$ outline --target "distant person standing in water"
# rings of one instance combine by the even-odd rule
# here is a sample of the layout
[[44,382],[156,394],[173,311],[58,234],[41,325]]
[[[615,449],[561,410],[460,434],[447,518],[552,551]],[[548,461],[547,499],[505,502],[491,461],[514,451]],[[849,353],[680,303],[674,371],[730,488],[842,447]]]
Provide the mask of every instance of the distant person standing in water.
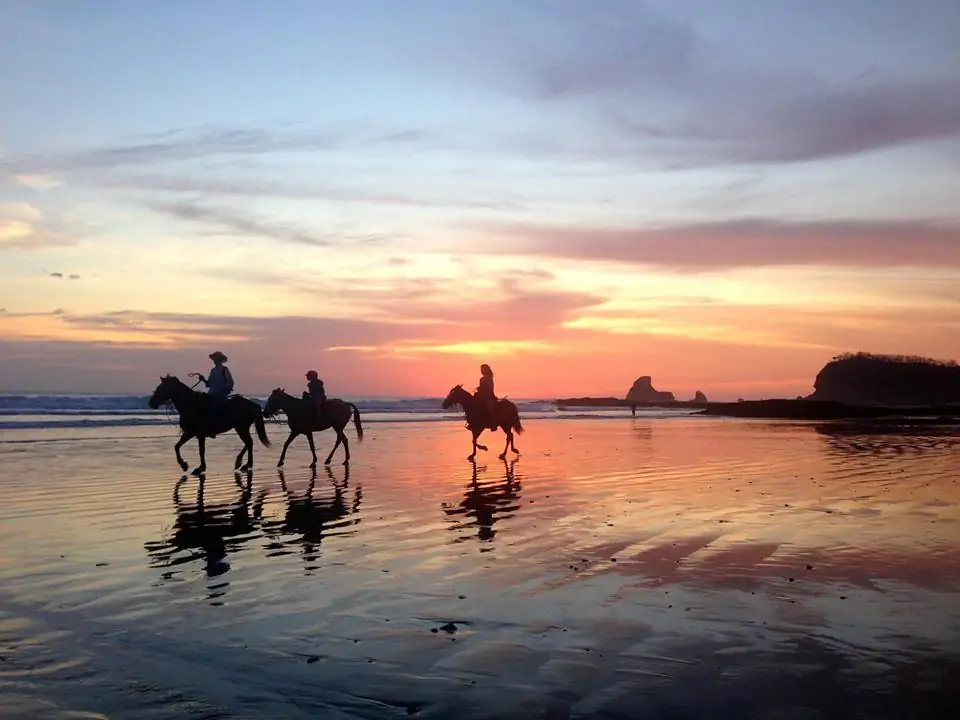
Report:
[[323,382],[319,379],[317,371],[311,370],[304,375],[308,381],[308,385],[307,396],[313,400],[313,406],[315,418],[319,419],[323,407],[326,401],[326,396]]
[[200,374],[199,378],[208,388],[207,396],[212,419],[219,418],[225,406],[226,401],[234,386],[234,382],[230,371],[225,364],[228,360],[227,356],[218,350],[208,356],[215,363],[207,378]]
[[481,377],[477,388],[476,395],[483,402],[488,414],[488,427],[492,430],[496,430],[498,426],[496,415],[497,398],[494,389],[494,377],[490,366],[486,364],[481,364]]

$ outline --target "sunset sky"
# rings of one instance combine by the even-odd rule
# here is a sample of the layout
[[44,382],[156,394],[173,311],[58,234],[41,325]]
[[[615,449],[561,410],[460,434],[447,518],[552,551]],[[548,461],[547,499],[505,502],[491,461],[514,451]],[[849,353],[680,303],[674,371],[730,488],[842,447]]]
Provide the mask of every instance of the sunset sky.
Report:
[[863,350],[960,359],[960,4],[954,0],[724,0],[499,0],[122,2],[118,0],[5,0],[0,12],[0,391],[151,392],[160,374],[207,370],[212,349],[227,353],[240,393],[300,387],[306,370],[317,368],[333,396],[442,395],[455,383],[476,383],[480,361],[494,366],[498,393],[518,397],[625,393],[639,374],[684,400],[699,389],[713,399],[809,394],[816,371],[837,352]]

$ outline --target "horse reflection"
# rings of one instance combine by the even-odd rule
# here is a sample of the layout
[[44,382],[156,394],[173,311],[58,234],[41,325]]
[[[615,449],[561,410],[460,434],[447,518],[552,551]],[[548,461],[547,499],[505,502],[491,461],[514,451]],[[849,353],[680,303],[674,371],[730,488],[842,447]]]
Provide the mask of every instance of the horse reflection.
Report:
[[195,502],[186,501],[181,497],[183,485],[189,481],[186,475],[176,483],[173,494],[173,500],[176,510],[176,518],[169,536],[159,542],[145,543],[145,548],[151,559],[151,567],[174,567],[202,559],[207,577],[217,577],[231,569],[227,559],[228,546],[239,546],[252,536],[262,511],[262,496],[252,503],[252,471],[247,471],[245,478],[235,473],[235,481],[239,490],[238,496],[231,502],[206,503],[204,496],[206,477],[200,476]]
[[296,535],[294,542],[300,544],[303,561],[308,563],[317,561],[320,546],[324,539],[334,535],[353,534],[342,529],[360,522],[359,518],[349,517],[359,513],[363,490],[359,484],[354,488],[351,497],[349,484],[350,466],[345,464],[343,480],[338,481],[330,467],[325,468],[332,492],[320,494],[317,484],[317,470],[312,468],[310,480],[305,493],[298,495],[289,489],[283,470],[278,468],[280,484],[284,497],[285,508],[283,517],[278,520],[263,520],[263,533],[272,539],[269,546],[277,554],[282,554],[286,544],[280,539],[284,535]]
[[[503,461],[504,469],[503,480],[481,482],[478,478],[478,467],[476,462],[472,461],[472,475],[462,501],[456,506],[445,503],[441,506],[445,514],[450,517],[453,524],[450,529],[456,531],[475,526],[477,527],[477,538],[484,542],[492,540],[496,534],[493,526],[499,520],[512,516],[519,508],[521,484],[515,474],[514,467],[518,460]],[[454,541],[459,542],[467,538],[461,537]],[[481,470],[486,471],[486,466],[482,466]]]

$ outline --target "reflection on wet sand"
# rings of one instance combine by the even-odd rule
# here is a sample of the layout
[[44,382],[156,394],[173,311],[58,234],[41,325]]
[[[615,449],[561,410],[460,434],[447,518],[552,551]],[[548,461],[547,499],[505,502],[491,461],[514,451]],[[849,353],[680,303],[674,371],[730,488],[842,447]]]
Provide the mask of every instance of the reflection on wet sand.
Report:
[[[257,524],[259,504],[251,505],[253,475],[248,470],[243,478],[238,472],[234,478],[240,492],[232,502],[207,503],[205,497],[206,475],[201,475],[197,481],[196,499],[192,503],[183,499],[183,487],[193,479],[185,475],[176,483],[173,494],[176,517],[171,533],[162,541],[146,543],[145,548],[150,557],[152,567],[169,568],[202,559],[207,577],[215,577],[225,573],[231,568],[227,561],[228,545],[238,546],[250,540]],[[174,572],[166,572],[164,578],[173,578]]]
[[70,445],[71,465],[50,462],[48,452],[0,451],[7,476],[0,489],[0,588],[0,717],[8,717],[17,691],[80,713],[173,720],[182,717],[520,717],[941,718],[960,716],[953,678],[960,676],[960,476],[960,437],[933,427],[895,432],[807,423],[686,419],[659,422],[639,419],[623,422],[531,421],[521,460],[463,465],[461,428],[405,424],[372,432],[368,451],[346,469],[180,479],[165,474],[168,438],[131,442],[126,448],[145,460],[128,468],[100,442]]
[[814,424],[814,429],[824,439],[828,452],[839,456],[856,457],[936,454],[960,449],[960,428],[953,426],[919,426],[842,422]]
[[350,466],[345,464],[343,480],[337,481],[330,467],[324,467],[332,493],[327,495],[317,489],[317,469],[312,469],[307,489],[301,496],[290,490],[283,469],[278,470],[280,487],[283,494],[285,511],[279,520],[265,519],[262,524],[263,534],[271,540],[267,546],[270,556],[277,556],[291,553],[286,546],[291,542],[284,539],[288,535],[293,536],[292,542],[301,546],[301,552],[308,571],[314,569],[310,564],[317,560],[320,545],[325,537],[331,534],[348,535],[355,531],[343,529],[360,522],[359,513],[363,490],[359,484],[348,497]]
[[[442,504],[443,511],[451,520],[451,530],[460,531],[476,527],[476,538],[481,541],[491,541],[496,534],[494,526],[498,519],[510,518],[519,508],[521,484],[515,473],[515,466],[518,460],[514,459],[509,461],[503,460],[503,476],[488,480],[479,478],[481,471],[485,474],[487,470],[486,466],[478,466],[476,461],[471,461],[472,474],[462,501],[454,506],[447,503]],[[462,535],[453,541],[460,542],[469,539],[468,535]]]
[[[207,577],[217,577],[229,571],[228,554],[239,550],[259,538],[266,538],[267,558],[290,554],[289,544],[299,545],[308,569],[315,569],[309,564],[316,561],[319,547],[324,537],[331,534],[350,534],[346,527],[360,522],[359,515],[363,489],[358,484],[350,494],[349,466],[345,466],[343,480],[337,480],[330,468],[325,468],[331,491],[327,494],[317,487],[317,470],[313,469],[305,492],[301,495],[291,490],[282,470],[278,472],[280,490],[284,511],[279,519],[264,516],[264,506],[271,494],[271,488],[263,487],[254,494],[253,471],[235,475],[236,496],[228,501],[210,502],[206,497],[207,479],[204,474],[197,479],[183,475],[174,487],[173,499],[176,515],[171,530],[162,540],[144,543],[151,567],[165,569],[162,580],[175,580],[180,567],[200,560]],[[195,499],[185,499],[185,487],[194,480],[197,484]]]

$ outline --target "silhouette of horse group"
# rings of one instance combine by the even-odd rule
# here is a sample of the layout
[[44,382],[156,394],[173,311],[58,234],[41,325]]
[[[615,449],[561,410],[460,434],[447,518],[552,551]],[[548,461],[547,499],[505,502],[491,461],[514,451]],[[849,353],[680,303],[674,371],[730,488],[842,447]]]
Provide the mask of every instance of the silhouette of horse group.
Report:
[[[170,402],[178,411],[181,434],[174,447],[177,463],[186,472],[188,464],[181,455],[180,448],[193,437],[197,439],[200,463],[192,474],[201,476],[206,470],[206,440],[234,430],[245,444],[236,457],[234,470],[247,470],[253,467],[253,440],[250,429],[253,425],[261,444],[270,448],[271,443],[266,433],[264,419],[284,412],[289,430],[277,467],[283,467],[289,445],[299,435],[306,435],[312,457],[310,468],[316,468],[318,460],[312,433],[332,428],[336,434],[336,443],[323,463],[329,465],[337,449],[343,444],[346,466],[350,459],[349,443],[344,430],[352,418],[359,442],[364,438],[359,409],[355,404],[330,397],[318,411],[311,399],[290,396],[281,388],[274,389],[263,408],[256,401],[234,394],[219,406],[210,403],[207,393],[194,390],[174,376],[163,376],[147,404],[154,410]],[[466,425],[472,436],[472,451],[468,459],[473,461],[478,449],[486,451],[486,446],[478,444],[477,439],[486,430],[502,429],[506,435],[506,443],[499,459],[505,459],[508,450],[519,455],[513,436],[524,432],[516,405],[507,399],[498,399],[494,418],[489,418],[485,405],[460,384],[451,389],[440,406],[446,410],[459,405],[466,415]]]

